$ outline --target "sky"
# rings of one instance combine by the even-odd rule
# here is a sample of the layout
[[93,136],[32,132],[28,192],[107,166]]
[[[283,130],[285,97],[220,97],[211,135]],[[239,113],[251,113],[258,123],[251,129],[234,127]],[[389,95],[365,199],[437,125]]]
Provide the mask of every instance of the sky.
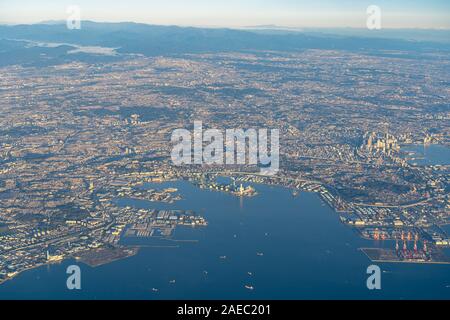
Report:
[[191,26],[232,27],[241,27],[265,25],[274,25],[286,27],[342,27],[365,28],[367,17],[366,9],[370,5],[377,5],[381,10],[381,22],[383,28],[419,28],[450,29],[450,0],[305,0],[169,0],[129,0],[123,1],[101,0],[0,0],[0,23],[34,23],[51,20],[65,20],[69,15],[66,11],[68,6],[73,5],[80,6],[82,20],[119,22],[117,21],[132,21],[153,24]]

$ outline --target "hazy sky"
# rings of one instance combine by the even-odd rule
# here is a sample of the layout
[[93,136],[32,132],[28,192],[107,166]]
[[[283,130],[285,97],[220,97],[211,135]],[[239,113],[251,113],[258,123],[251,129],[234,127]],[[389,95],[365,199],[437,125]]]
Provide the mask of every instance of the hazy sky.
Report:
[[236,27],[272,24],[293,27],[353,27],[366,28],[366,10],[369,5],[377,5],[381,8],[382,16],[382,28],[443,28],[450,29],[450,0],[295,0],[140,0],[113,1],[107,0],[0,0],[0,23],[31,23],[49,20],[65,20],[68,15],[65,9],[70,5],[78,5],[81,10],[83,20],[106,21],[131,21],[155,24],[165,24],[203,26],[225,26]]

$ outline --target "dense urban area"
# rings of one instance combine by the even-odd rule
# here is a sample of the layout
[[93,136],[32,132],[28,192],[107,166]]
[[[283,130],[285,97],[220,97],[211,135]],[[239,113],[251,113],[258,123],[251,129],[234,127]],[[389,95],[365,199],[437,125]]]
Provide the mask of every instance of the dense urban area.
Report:
[[[448,106],[450,99],[450,61],[443,53],[431,52],[412,58],[399,52],[365,53],[340,50],[305,50],[300,52],[279,52],[271,51],[206,53],[148,57],[141,55],[125,54],[115,61],[85,62],[75,61],[51,65],[7,65],[0,68],[0,283],[25,270],[71,257],[89,261],[93,252],[99,252],[103,260],[90,263],[94,265],[134,254],[133,250],[119,243],[122,236],[170,236],[172,230],[180,225],[208,228],[207,218],[187,208],[181,212],[146,210],[120,206],[115,200],[125,198],[171,203],[181,198],[176,189],[147,189],[145,183],[189,179],[195,186],[231,193],[238,197],[257,196],[257,183],[289,187],[294,194],[303,191],[315,192],[340,215],[342,222],[353,227],[365,238],[396,241],[396,253],[365,252],[371,259],[416,262],[444,262],[439,249],[450,245],[449,235],[441,228],[450,218],[449,165],[419,165],[405,147],[411,145],[433,145],[450,146],[450,117]],[[255,165],[195,165],[175,166],[171,160],[171,133],[178,128],[192,129],[194,121],[202,121],[204,128],[280,129],[280,171],[274,176],[263,176]],[[221,186],[215,183],[216,177],[232,177],[234,184]]]

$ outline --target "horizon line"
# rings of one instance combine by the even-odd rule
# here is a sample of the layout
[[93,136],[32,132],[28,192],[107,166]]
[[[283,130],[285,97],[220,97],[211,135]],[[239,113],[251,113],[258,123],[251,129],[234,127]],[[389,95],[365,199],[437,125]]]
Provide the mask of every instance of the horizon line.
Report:
[[[282,25],[266,24],[246,26],[222,25],[194,25],[172,24],[168,24],[134,21],[130,20],[116,21],[103,21],[86,19],[88,20],[81,20],[82,23],[85,22],[104,24],[125,24],[123,23],[138,24],[152,26],[169,26],[185,28],[208,28],[215,29],[213,28],[236,29],[256,29],[258,28],[270,30],[278,29],[296,31],[301,31],[301,29],[321,29],[325,30],[336,29],[343,29],[364,30],[377,32],[381,32],[385,30],[412,30],[435,31],[450,31],[450,28],[444,27],[383,27],[378,30],[369,30],[363,27],[345,26],[286,26]],[[0,21],[0,25],[12,26],[27,25],[39,25],[64,24],[67,20],[62,19],[60,20],[46,20],[34,22],[20,22]]]
[[[281,30],[300,31],[303,29],[330,30],[341,30],[345,29],[360,30],[364,30],[376,32],[381,32],[384,30],[410,30],[433,31],[450,31],[450,28],[442,27],[383,27],[378,30],[369,30],[363,27],[345,26],[331,26],[327,27],[313,26],[290,26],[271,24],[266,24],[246,26],[218,25],[191,25],[175,24],[167,23],[169,24],[134,21],[130,20],[116,21],[103,21],[86,19],[88,20],[81,20],[82,23],[85,22],[95,23],[121,24],[125,23],[146,25],[151,26],[164,26],[169,27],[192,28],[217,29],[257,29],[259,28],[269,30],[273,30],[277,29]],[[67,21],[63,19],[59,20],[46,20],[34,22],[16,22],[0,21],[0,25],[4,26],[39,25],[63,24]]]

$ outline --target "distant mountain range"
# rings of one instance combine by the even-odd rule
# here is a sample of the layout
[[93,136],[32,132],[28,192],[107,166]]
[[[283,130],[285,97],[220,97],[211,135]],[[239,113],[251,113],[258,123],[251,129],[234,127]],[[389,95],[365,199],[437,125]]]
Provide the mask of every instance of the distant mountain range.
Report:
[[273,26],[265,26],[261,28],[246,29],[202,28],[152,25],[128,22],[116,23],[101,23],[89,21],[82,21],[80,30],[71,30],[67,28],[64,21],[51,21],[43,23],[28,25],[0,25],[0,49],[3,53],[0,57],[8,52],[7,48],[18,46],[7,40],[27,40],[77,45],[116,48],[118,53],[128,53],[143,54],[148,56],[214,52],[239,51],[299,51],[307,49],[328,49],[371,52],[388,51],[404,51],[412,53],[423,52],[431,50],[441,50],[450,51],[450,43],[445,42],[392,39],[392,35],[388,38],[376,38],[367,36],[367,30],[358,36],[347,34],[341,29],[340,34],[332,34],[333,30],[311,30],[302,32],[277,28]]

